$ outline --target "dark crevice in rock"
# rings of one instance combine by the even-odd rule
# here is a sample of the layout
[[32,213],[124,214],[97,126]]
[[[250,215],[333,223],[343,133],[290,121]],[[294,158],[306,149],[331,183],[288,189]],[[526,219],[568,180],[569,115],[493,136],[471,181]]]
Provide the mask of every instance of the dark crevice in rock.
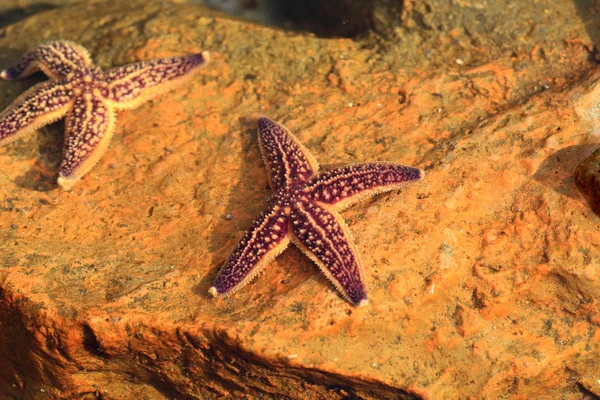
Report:
[[308,31],[322,37],[347,37],[351,38],[365,34],[371,31],[378,33],[385,34],[396,26],[400,24],[400,17],[404,0],[384,0],[372,1],[338,0],[323,1],[319,0],[273,0],[273,7],[283,20],[289,22],[298,29]]
[[110,357],[105,353],[103,349],[94,332],[89,325],[85,324],[82,326],[84,342],[83,343],[84,348],[91,354],[97,357],[105,359]]
[[577,382],[577,386],[582,395],[582,400],[600,400],[600,396],[597,394],[586,388],[581,382]]
[[149,380],[149,384],[158,391],[166,397],[172,399],[179,399],[183,400],[190,399],[193,397],[188,396],[184,393],[176,389],[176,387],[174,384],[152,376]]

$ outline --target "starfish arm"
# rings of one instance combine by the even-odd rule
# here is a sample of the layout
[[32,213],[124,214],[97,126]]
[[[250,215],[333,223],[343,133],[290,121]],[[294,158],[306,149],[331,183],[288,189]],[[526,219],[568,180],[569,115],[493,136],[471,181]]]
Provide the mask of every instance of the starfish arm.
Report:
[[309,152],[288,129],[265,117],[261,117],[258,121],[258,130],[259,144],[264,161],[267,168],[267,172],[270,185],[273,189],[278,189],[289,185],[295,181],[303,182],[308,180],[314,175],[318,173],[318,165],[316,161]]
[[71,104],[71,91],[62,81],[47,81],[34,86],[20,96],[6,109],[0,115],[0,145],[9,143],[21,137],[61,118],[65,115]]
[[400,188],[407,183],[421,180],[424,175],[423,170],[399,164],[380,162],[374,163],[350,165],[323,172],[309,181],[304,189],[304,194],[312,200],[322,204],[333,205],[335,210],[339,211],[352,204],[364,197]]
[[204,66],[209,60],[209,53],[205,51],[199,54],[167,58],[150,61],[146,61],[115,68],[106,73],[106,79],[109,89],[108,99],[114,103],[114,107],[119,110],[135,108],[153,96],[171,89],[189,79],[196,70]]
[[311,260],[315,262],[326,276],[334,285],[346,300],[356,306],[367,304],[366,290],[363,277],[362,266],[360,259],[352,241],[350,232],[340,215],[335,212],[331,212],[313,203],[307,202],[298,202],[291,209],[290,215],[292,222],[293,235],[292,240]]
[[221,297],[229,295],[243,287],[258,275],[262,269],[286,248],[289,244],[288,221],[284,211],[279,207],[275,207],[261,214],[254,222],[251,227],[246,233],[219,272],[212,287],[208,290],[214,297]]
[[60,168],[58,183],[63,189],[68,190],[84,175],[94,166],[106,150],[115,128],[116,119],[114,110],[100,97],[87,93],[76,98],[72,108],[67,115],[65,130],[65,152],[63,161]]
[[77,70],[90,66],[92,63],[89,55],[86,49],[75,43],[68,41],[54,41],[43,44],[24,54],[16,64],[4,70],[0,73],[0,77],[6,80],[14,80],[23,78],[28,76],[39,70],[43,72],[49,77],[55,79],[64,78],[71,73]]

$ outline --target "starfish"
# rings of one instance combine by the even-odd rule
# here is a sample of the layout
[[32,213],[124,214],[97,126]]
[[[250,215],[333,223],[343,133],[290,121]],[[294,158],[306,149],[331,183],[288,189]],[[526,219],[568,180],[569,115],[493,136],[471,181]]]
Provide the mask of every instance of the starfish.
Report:
[[365,197],[396,189],[409,182],[417,181],[423,178],[423,170],[399,164],[380,162],[350,165],[318,173],[318,165],[315,159],[287,128],[265,117],[258,119],[259,146],[266,166],[269,184],[276,192],[272,198],[269,206],[252,224],[220,270],[213,285],[208,292],[217,297],[223,297],[233,293],[248,283],[292,242],[315,263],[346,300],[356,306],[367,304],[367,298],[362,263],[351,238],[350,231],[338,212]]
[[0,115],[0,145],[5,144],[66,116],[64,157],[60,167],[58,183],[63,189],[68,190],[95,165],[106,149],[114,131],[117,111],[135,108],[153,96],[167,90],[189,78],[193,72],[209,61],[209,52],[141,62],[115,68],[105,72],[93,64],[87,50],[78,44],[68,41],[53,41],[41,45],[23,55],[17,64],[2,71],[0,77],[6,80],[14,80],[26,77],[40,70],[51,79],[35,85],[19,97],[5,110]]

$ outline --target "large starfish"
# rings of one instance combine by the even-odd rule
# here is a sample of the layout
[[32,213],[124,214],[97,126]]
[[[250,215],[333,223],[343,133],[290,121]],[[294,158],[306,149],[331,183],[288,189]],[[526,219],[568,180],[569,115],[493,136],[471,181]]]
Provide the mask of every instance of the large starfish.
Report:
[[384,162],[351,165],[318,173],[318,165],[313,157],[286,128],[265,117],[258,120],[259,144],[266,167],[270,186],[277,191],[266,210],[255,220],[219,272],[213,285],[209,291],[214,297],[222,297],[233,293],[248,283],[271,261],[284,250],[291,241],[319,266],[321,270],[340,292],[342,296],[354,305],[366,305],[367,299],[362,264],[351,238],[349,229],[338,212],[364,197],[396,189],[407,183],[422,179],[423,171],[417,168]]
[[51,79],[34,86],[19,97],[5,110],[0,114],[0,145],[8,143],[59,119],[66,115],[64,156],[60,169],[58,184],[67,191],[93,167],[105,151],[114,131],[116,119],[116,111],[135,108],[152,96],[168,89],[190,77],[191,73],[208,62],[209,58],[208,52],[141,62],[115,68],[105,72],[93,64],[86,49],[70,41],[53,41],[41,45],[23,55],[17,64],[2,71],[0,77],[6,80],[14,80],[26,77],[39,70],[46,74]]

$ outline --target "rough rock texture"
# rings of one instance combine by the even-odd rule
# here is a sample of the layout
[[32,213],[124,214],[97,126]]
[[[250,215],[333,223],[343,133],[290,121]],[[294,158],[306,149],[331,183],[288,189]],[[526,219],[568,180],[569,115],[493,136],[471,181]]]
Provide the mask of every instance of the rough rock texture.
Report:
[[[232,20],[195,6],[136,0],[59,8],[36,14],[4,28],[0,41],[0,63],[7,66],[28,48],[48,39],[73,39],[88,47],[99,65],[106,67],[152,58],[210,49],[213,61],[191,84],[132,111],[120,113],[114,141],[98,165],[70,193],[57,190],[55,180],[61,156],[61,123],[0,149],[0,391],[7,398],[72,398],[135,399],[247,397],[415,399],[462,398],[592,398],[600,395],[600,235],[600,222],[575,187],[572,177],[575,166],[598,145],[600,73],[593,59],[594,34],[600,14],[578,1],[528,1],[542,19],[549,9],[551,25],[535,44],[514,37],[512,52],[489,51],[460,31],[437,34],[441,43],[448,41],[448,53],[417,45],[394,52],[346,39],[327,40]],[[323,166],[378,160],[400,162],[426,168],[425,183],[377,197],[343,212],[364,262],[371,303],[358,310],[345,303],[313,264],[294,248],[287,249],[255,282],[226,300],[211,300],[206,293],[222,262],[270,196],[255,134],[257,112],[288,125]],[[20,83],[0,83],[4,107],[36,79]],[[462,46],[479,61],[455,64],[455,54]],[[484,2],[454,1],[467,14]]]

